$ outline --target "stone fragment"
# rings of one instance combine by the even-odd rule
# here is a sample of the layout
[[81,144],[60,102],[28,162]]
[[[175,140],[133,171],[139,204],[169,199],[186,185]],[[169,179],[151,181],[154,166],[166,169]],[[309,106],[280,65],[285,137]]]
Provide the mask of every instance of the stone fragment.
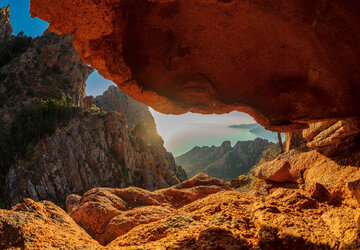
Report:
[[343,141],[348,137],[357,133],[360,131],[360,118],[349,118],[351,119],[342,120],[338,121],[331,125],[330,126],[331,122],[327,122],[314,125],[314,129],[311,125],[309,129],[303,131],[304,135],[305,134],[308,141],[307,146],[311,148],[320,148],[324,147]]
[[258,178],[277,182],[294,182],[295,180],[293,176],[291,174],[289,170],[290,170],[290,165],[288,161],[284,160],[279,160],[281,161],[274,161],[266,163],[263,164],[253,170],[253,175]]

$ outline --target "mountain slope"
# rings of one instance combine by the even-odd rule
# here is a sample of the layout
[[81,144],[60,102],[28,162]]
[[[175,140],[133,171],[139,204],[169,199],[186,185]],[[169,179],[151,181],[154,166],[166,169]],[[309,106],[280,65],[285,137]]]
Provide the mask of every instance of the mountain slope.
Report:
[[99,107],[103,111],[116,111],[124,114],[130,126],[133,127],[140,121],[149,120],[149,126],[151,122],[155,125],[153,118],[147,106],[135,100],[130,97],[124,92],[115,86],[111,86],[101,95],[94,98],[94,104]]
[[188,176],[191,177],[200,172],[204,172],[212,176],[226,180],[231,179],[243,174],[247,174],[249,171],[259,160],[263,151],[274,144],[262,139],[258,138],[253,141],[238,141],[233,148],[229,141],[224,141],[220,147],[214,146],[210,147],[206,146],[202,147],[196,147],[184,154],[175,158],[176,163],[182,166],[185,170]]
[[[36,38],[26,37],[21,34],[17,36],[7,34],[0,42],[0,74],[0,90],[1,94],[0,117],[0,187],[1,195],[0,206],[10,207],[25,198],[31,198],[35,200],[50,200],[63,207],[66,196],[71,193],[82,194],[92,188],[100,186],[117,188],[131,186],[136,186],[151,190],[168,187],[186,179],[185,171],[176,165],[172,154],[165,150],[162,138],[157,134],[155,121],[145,105],[133,101],[130,106],[126,101],[127,97],[115,95],[111,100],[117,105],[104,111],[94,108],[84,108],[85,82],[92,69],[80,59],[72,44],[72,37],[68,35],[58,35],[47,30],[41,37]],[[9,27],[8,20],[0,17],[0,27]],[[141,114],[132,115],[136,111],[141,110]],[[121,92],[113,88],[113,92]],[[120,111],[116,106],[123,107]],[[6,47],[11,53],[7,53]]]

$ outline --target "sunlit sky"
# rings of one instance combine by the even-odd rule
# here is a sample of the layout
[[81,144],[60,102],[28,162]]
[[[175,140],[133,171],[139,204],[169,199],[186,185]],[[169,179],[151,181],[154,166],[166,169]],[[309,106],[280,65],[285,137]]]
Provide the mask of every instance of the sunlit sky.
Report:
[[[214,144],[221,144],[220,138],[227,138],[232,132],[227,127],[234,124],[254,123],[254,120],[248,115],[244,113],[236,112],[220,115],[205,115],[189,113],[181,115],[165,115],[150,109],[154,117],[159,133],[163,138],[165,142],[165,146],[169,151],[173,151],[179,153],[191,149],[192,145],[190,142],[202,144],[206,145],[214,141],[205,143],[206,138],[212,137],[213,138],[218,137],[220,141]],[[37,18],[32,19],[29,12],[30,4],[30,0],[0,0],[0,7],[10,5],[11,11],[11,22],[14,35],[24,30],[24,34],[30,36],[40,36],[48,27],[49,24]],[[88,79],[86,89],[86,94],[96,96],[101,94],[111,85],[115,83],[105,79],[95,71]],[[179,146],[180,144],[184,146],[180,150]]]

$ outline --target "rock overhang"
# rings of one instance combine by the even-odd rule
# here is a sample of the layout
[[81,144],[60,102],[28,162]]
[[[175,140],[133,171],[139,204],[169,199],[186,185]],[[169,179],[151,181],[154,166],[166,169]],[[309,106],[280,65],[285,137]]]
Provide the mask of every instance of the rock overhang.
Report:
[[112,80],[130,96],[163,113],[180,114],[188,111],[200,113],[225,113],[235,110],[249,113],[263,126],[274,131],[294,131],[306,128],[308,123],[321,120],[346,118],[359,115],[360,99],[360,4],[357,0],[341,1],[304,0],[298,1],[261,1],[143,0],[118,0],[96,1],[85,0],[48,2],[44,0],[31,0],[31,14],[51,23],[50,29],[57,32],[74,34],[73,43],[83,60],[95,68],[105,77]]

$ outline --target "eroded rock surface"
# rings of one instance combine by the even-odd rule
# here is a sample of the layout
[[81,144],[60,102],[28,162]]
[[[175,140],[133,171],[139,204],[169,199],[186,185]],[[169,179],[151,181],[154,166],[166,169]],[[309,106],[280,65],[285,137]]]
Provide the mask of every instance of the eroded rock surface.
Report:
[[188,111],[204,113],[223,113],[235,110],[247,112],[268,129],[280,131],[300,130],[306,128],[305,124],[321,119],[339,118],[359,115],[360,97],[360,42],[360,6],[357,0],[341,1],[264,1],[189,1],[177,0],[171,1],[155,0],[91,1],[81,0],[74,2],[70,0],[51,2],[44,0],[31,0],[31,14],[50,22],[50,29],[57,32],[74,34],[74,45],[85,62],[98,69],[100,74],[116,82],[118,86],[133,98],[162,112],[178,114]]
[[303,133],[304,138],[309,141],[307,144],[308,147],[313,148],[320,148],[328,146],[343,141],[350,136],[351,136],[360,132],[360,119],[356,117],[350,119],[335,121],[320,122],[309,125],[309,128],[304,130]]
[[[67,200],[68,215],[50,202],[36,202],[26,200],[10,210],[0,210],[0,225],[5,233],[14,231],[13,238],[6,237],[0,233],[0,244],[4,247],[15,246],[20,248],[25,246],[31,249],[38,247],[62,247],[63,242],[67,242],[66,248],[76,248],[81,245],[94,249],[166,249],[170,248],[181,249],[332,249],[356,249],[360,247],[359,229],[360,207],[349,205],[345,202],[334,204],[328,199],[322,199],[328,190],[320,185],[298,189],[275,186],[269,189],[268,195],[259,197],[231,190],[227,184],[220,180],[212,178],[204,174],[200,174],[189,180],[173,187],[152,192],[132,187],[124,189],[100,188],[92,189],[81,197],[72,195]],[[32,232],[31,236],[25,232]]]
[[[312,190],[316,193],[324,193],[321,186],[324,186],[331,193],[332,201],[336,203],[346,200],[355,206],[359,196],[358,192],[357,184],[360,179],[360,159],[359,136],[353,136],[342,142],[321,149],[304,152],[295,150],[291,150],[272,161],[263,164],[253,170],[253,174],[259,178],[280,183],[296,183],[300,185],[305,185],[306,189]],[[286,178],[282,178],[284,173],[286,173]]]
[[133,187],[123,189],[101,188],[93,189],[87,192],[78,200],[75,195],[69,196],[66,203],[68,211],[71,217],[91,235],[102,244],[105,245],[109,243],[117,237],[125,234],[137,226],[160,220],[174,214],[177,209],[194,201],[220,191],[231,189],[223,181],[212,178],[204,174],[200,174],[187,181],[179,185],[167,189],[163,189],[152,192]]
[[51,202],[47,201],[35,202],[30,199],[26,199],[21,203],[17,205],[10,210],[0,210],[0,249],[51,249],[55,248],[60,249],[78,249],[82,248],[97,249],[101,246],[97,241],[93,239],[80,227],[73,220],[66,212]]

